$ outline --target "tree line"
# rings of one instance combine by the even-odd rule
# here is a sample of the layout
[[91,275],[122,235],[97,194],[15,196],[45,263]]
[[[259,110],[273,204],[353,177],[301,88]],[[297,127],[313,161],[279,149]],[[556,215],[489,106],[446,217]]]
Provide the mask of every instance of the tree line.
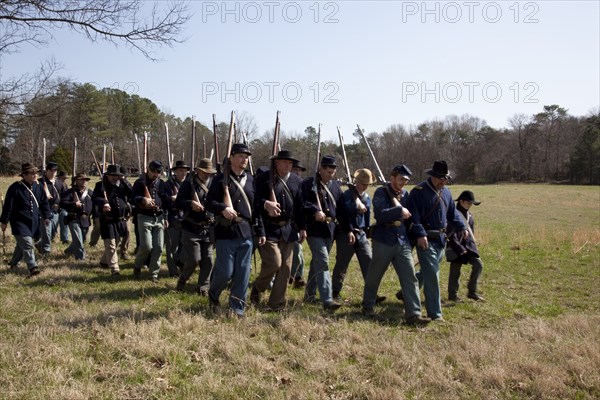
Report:
[[[587,116],[571,116],[565,108],[555,105],[548,105],[535,115],[516,114],[509,120],[510,128],[495,129],[479,118],[471,115],[449,116],[408,127],[396,123],[382,132],[368,132],[367,137],[384,175],[400,162],[409,165],[418,180],[424,176],[424,171],[436,160],[443,159],[448,161],[455,182],[466,183],[529,182],[559,182],[577,184],[600,184],[600,112]],[[62,170],[71,173],[73,156],[72,149],[75,137],[78,141],[78,171],[94,172],[91,151],[100,159],[104,145],[113,145],[116,162],[132,170],[138,169],[138,151],[143,133],[148,132],[148,158],[166,161],[165,122],[169,127],[170,143],[173,159],[191,160],[192,117],[181,118],[161,111],[151,100],[113,88],[98,89],[92,84],[61,82],[51,93],[35,97],[24,103],[19,113],[0,113],[0,174],[11,175],[18,173],[21,162],[31,162],[41,166],[43,138],[47,141],[47,159],[58,163]],[[260,134],[253,116],[245,112],[236,114],[237,141],[242,141],[244,134],[253,153],[252,160],[255,167],[267,165],[272,148],[273,127]],[[315,126],[310,125],[301,133],[281,130],[281,147],[292,150],[307,168],[309,174],[314,172],[317,132]],[[351,169],[366,167],[376,170],[365,145],[356,131],[344,132],[346,152]],[[196,122],[196,159],[210,156],[213,149],[213,128]],[[341,148],[338,141],[327,140],[322,143],[322,154],[335,154],[341,166]],[[217,126],[217,135],[223,154],[229,129],[229,121],[220,121]],[[344,179],[341,168],[338,176]]]

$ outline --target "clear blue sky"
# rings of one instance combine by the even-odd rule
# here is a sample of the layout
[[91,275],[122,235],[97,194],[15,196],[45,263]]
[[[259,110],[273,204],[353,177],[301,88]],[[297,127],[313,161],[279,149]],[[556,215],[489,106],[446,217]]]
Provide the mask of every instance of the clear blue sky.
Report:
[[155,55],[162,59],[155,64],[133,50],[104,43],[91,43],[69,31],[57,32],[49,46],[39,49],[24,47],[21,53],[2,59],[2,77],[35,70],[42,59],[53,57],[63,65],[62,75],[79,82],[93,82],[99,87],[115,87],[150,98],[163,110],[183,118],[193,115],[209,126],[213,112],[219,120],[227,120],[230,110],[246,111],[255,117],[260,133],[273,126],[276,110],[281,110],[282,131],[302,132],[306,126],[322,123],[326,137],[333,139],[336,125],[340,125],[347,139],[358,122],[367,131],[381,131],[393,124],[409,125],[453,114],[472,114],[496,128],[507,126],[507,119],[516,113],[532,114],[540,111],[545,104],[559,104],[575,115],[585,115],[600,104],[600,10],[598,1],[470,2],[342,1],[326,2],[300,1],[216,2],[191,2],[194,15],[185,30],[186,42],[173,48],[158,49]]

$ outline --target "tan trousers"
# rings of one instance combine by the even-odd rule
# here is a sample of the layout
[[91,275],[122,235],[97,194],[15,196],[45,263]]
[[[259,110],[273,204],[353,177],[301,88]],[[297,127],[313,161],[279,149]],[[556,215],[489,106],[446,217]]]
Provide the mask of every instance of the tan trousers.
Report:
[[103,239],[104,245],[104,252],[101,259],[101,262],[108,265],[112,273],[113,272],[118,272],[119,270],[117,250],[117,246],[116,239]]
[[291,270],[293,255],[294,243],[267,241],[263,246],[259,247],[259,252],[261,256],[261,270],[259,276],[255,279],[254,284],[255,288],[260,292],[264,291],[268,288],[270,283],[275,275],[275,278],[268,303],[269,307],[279,307],[285,304],[285,297]]

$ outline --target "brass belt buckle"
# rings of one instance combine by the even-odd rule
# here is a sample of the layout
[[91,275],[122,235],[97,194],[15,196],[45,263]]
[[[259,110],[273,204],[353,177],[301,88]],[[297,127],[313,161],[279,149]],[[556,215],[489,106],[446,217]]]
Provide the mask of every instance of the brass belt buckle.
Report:
[[394,221],[393,222],[393,226],[396,227],[400,227],[402,225],[402,221],[398,220]]

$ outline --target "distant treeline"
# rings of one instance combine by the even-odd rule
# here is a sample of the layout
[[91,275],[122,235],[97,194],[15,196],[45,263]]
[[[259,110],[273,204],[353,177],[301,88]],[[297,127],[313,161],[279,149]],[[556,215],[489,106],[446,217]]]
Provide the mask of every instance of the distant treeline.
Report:
[[[470,115],[448,116],[441,120],[428,121],[415,126],[392,125],[383,132],[370,132],[367,137],[385,175],[398,163],[407,164],[413,171],[415,180],[421,179],[434,160],[448,160],[454,181],[462,183],[531,182],[556,182],[578,184],[600,184],[600,112],[584,117],[570,115],[567,110],[557,105],[548,105],[535,115],[516,114],[510,120],[510,129],[493,129],[485,121]],[[21,162],[32,162],[41,167],[43,138],[47,140],[47,159],[58,163],[63,171],[71,174],[73,139],[78,139],[78,170],[94,173],[91,149],[101,161],[103,145],[113,144],[116,162],[132,170],[139,168],[135,137],[141,138],[144,131],[148,132],[148,159],[167,160],[164,123],[169,125],[171,151],[175,160],[190,160],[192,117],[183,119],[160,111],[151,100],[116,89],[107,88],[99,90],[92,84],[64,83],[54,94],[39,96],[25,103],[20,112],[7,114],[0,111],[0,175],[18,174]],[[243,131],[247,133],[254,166],[267,165],[272,147],[272,128],[259,135],[253,116],[243,113],[235,120],[240,142]],[[314,172],[317,131],[309,125],[302,134],[286,132],[282,123],[281,146],[292,151],[308,169],[308,175]],[[346,151],[351,169],[362,167],[375,169],[366,147],[355,132],[344,132],[346,143]],[[196,122],[196,159],[210,155],[213,148],[213,129]],[[222,160],[230,121],[218,123],[218,135]],[[322,144],[322,152],[336,155],[341,166],[341,150],[338,142],[327,141]],[[347,125],[361,121],[339,121]],[[110,163],[110,151],[106,157]]]

